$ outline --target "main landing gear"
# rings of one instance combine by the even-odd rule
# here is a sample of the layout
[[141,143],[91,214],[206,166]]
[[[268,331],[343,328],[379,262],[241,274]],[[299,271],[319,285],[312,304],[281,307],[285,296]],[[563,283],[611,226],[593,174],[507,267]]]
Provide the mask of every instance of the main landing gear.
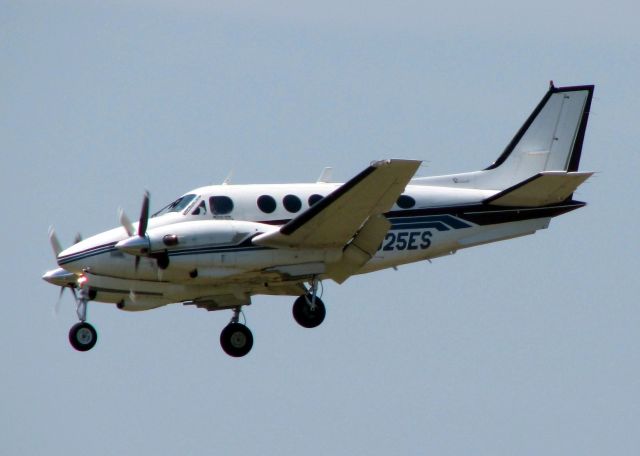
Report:
[[242,357],[249,353],[253,345],[253,337],[251,332],[248,327],[241,323],[239,323],[239,317],[241,310],[240,306],[239,307],[234,308],[234,314],[230,322],[222,331],[220,335],[220,343],[224,352],[233,357]]
[[82,352],[87,351],[93,348],[97,341],[97,333],[94,327],[90,324],[86,322],[87,305],[90,298],[90,294],[89,287],[83,287],[81,284],[79,294],[72,288],[76,302],[77,309],[76,310],[80,322],[71,327],[69,334],[69,340],[74,349]]
[[320,325],[324,320],[326,313],[325,305],[321,299],[309,294],[300,296],[296,299],[293,305],[292,311],[294,319],[299,325],[305,328],[314,328]]
[[[324,320],[326,313],[325,305],[317,294],[319,282],[315,276],[311,281],[311,285],[305,294],[298,297],[293,304],[293,316],[297,323],[303,327],[308,328],[313,328],[319,326]],[[225,353],[233,357],[243,357],[249,353],[253,345],[253,336],[250,330],[246,325],[239,322],[239,318],[241,311],[241,307],[236,307],[230,322],[222,331],[220,335],[220,344]]]
[[311,286],[305,295],[299,296],[294,302],[292,310],[293,316],[298,324],[305,328],[314,328],[320,325],[324,320],[326,313],[325,305],[321,299],[317,295],[319,281],[314,277],[311,282]]

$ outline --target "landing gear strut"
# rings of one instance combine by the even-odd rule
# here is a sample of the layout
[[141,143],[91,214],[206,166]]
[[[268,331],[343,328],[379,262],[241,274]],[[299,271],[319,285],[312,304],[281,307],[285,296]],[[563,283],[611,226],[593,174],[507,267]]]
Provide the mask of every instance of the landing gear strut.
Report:
[[220,335],[220,343],[224,352],[233,357],[242,357],[249,353],[253,344],[253,337],[251,332],[248,327],[243,324],[239,323],[239,316],[241,311],[241,307],[236,307],[231,321],[222,331]]
[[75,324],[69,331],[69,340],[74,349],[84,352],[89,350],[94,347],[97,341],[97,333],[94,327],[90,324],[86,322],[87,306],[90,296],[89,287],[81,283],[79,293],[76,293],[74,288],[72,288],[76,302],[77,309],[76,310],[78,318],[80,322]]
[[299,325],[306,328],[313,328],[319,326],[323,321],[326,314],[326,310],[323,302],[317,295],[317,290],[319,282],[315,275],[312,279],[310,288],[305,295],[299,297],[294,301],[292,312],[294,318]]

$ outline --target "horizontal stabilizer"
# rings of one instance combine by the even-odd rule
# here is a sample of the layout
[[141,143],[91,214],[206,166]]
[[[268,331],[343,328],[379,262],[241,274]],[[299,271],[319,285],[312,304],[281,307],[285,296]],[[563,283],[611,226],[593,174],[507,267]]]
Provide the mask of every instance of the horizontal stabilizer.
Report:
[[371,216],[384,213],[390,210],[422,162],[414,160],[400,160],[394,159],[375,162],[363,171],[341,186],[304,212],[284,225],[278,230],[262,234],[253,239],[254,244],[272,247],[299,248],[343,248]]
[[563,201],[570,197],[577,187],[594,174],[591,172],[575,172],[553,171],[546,171],[538,174],[492,196],[483,201],[484,203],[499,206],[519,206],[530,207],[543,206],[558,203]]

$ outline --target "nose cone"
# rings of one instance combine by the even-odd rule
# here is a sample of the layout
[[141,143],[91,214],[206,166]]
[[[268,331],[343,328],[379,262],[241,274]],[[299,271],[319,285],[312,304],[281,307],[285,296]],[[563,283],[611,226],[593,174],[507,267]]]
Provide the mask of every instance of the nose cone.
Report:
[[133,236],[129,238],[121,241],[116,244],[115,248],[125,253],[138,256],[147,254],[150,249],[150,243],[149,239],[145,236]]
[[61,268],[57,268],[57,269],[46,272],[42,277],[42,279],[54,285],[61,286],[66,286],[77,283],[77,275],[74,273]]

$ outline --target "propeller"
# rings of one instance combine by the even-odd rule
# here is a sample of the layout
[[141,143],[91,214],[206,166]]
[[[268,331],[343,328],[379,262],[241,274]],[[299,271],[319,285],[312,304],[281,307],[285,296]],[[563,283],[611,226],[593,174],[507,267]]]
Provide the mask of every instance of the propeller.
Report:
[[[65,288],[70,288],[76,298],[76,294],[73,283],[76,281],[76,275],[62,269],[58,269],[49,272],[43,276],[43,279],[60,286],[60,292],[54,308],[54,315],[58,315]],[[62,247],[54,229],[51,225],[48,234],[50,242],[56,261],[62,249]],[[75,238],[75,243],[80,242],[82,238],[80,234],[78,233]]]
[[150,196],[148,191],[145,191],[138,226],[137,233],[135,233],[133,225],[122,209],[119,210],[119,219],[122,226],[130,237],[116,244],[116,248],[130,254],[135,255],[135,270],[138,270],[141,256],[145,256],[148,252],[149,248],[149,240],[146,234],[149,216],[149,204]]
[[119,250],[131,255],[135,256],[135,270],[137,271],[142,257],[154,258],[159,270],[168,268],[169,262],[169,258],[166,252],[158,252],[151,254],[150,240],[147,234],[148,223],[149,219],[149,209],[150,195],[148,191],[145,191],[138,225],[136,233],[133,225],[122,209],[119,210],[119,219],[122,226],[130,237],[119,242],[114,246]]

